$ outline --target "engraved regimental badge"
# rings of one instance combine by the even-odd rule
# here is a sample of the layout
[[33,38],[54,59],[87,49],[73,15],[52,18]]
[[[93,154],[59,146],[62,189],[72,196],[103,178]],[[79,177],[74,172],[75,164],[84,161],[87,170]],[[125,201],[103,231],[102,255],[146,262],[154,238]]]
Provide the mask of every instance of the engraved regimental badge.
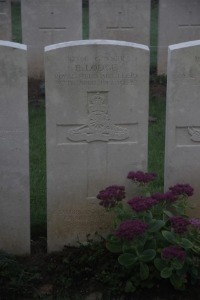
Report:
[[108,111],[108,92],[88,92],[88,119],[85,125],[83,125],[74,129],[70,129],[68,132],[67,138],[72,141],[85,141],[89,142],[96,141],[123,140],[127,139],[129,136],[128,129],[117,126],[113,124],[110,115]]
[[188,127],[188,132],[190,135],[190,139],[195,142],[200,142],[200,128],[198,127]]

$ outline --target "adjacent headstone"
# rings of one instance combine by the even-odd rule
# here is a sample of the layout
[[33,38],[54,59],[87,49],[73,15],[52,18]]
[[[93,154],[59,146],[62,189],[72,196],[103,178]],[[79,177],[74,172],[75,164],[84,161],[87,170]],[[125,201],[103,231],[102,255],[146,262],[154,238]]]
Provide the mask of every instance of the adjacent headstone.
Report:
[[89,33],[90,39],[107,39],[127,41],[131,42],[144,44],[149,46],[150,34],[150,16],[151,0],[89,0]]
[[166,74],[167,70],[167,58],[168,46],[174,44],[200,39],[200,0],[159,0],[159,14],[158,37],[158,55],[157,70],[158,74]]
[[82,1],[80,0],[22,0],[21,3],[22,31],[22,38],[24,44],[28,45],[28,55],[29,77],[39,79],[43,79],[44,75],[44,63],[43,59],[44,51],[44,46],[52,44],[80,39],[82,38]]
[[167,95],[166,135],[165,173],[165,189],[178,183],[188,183],[195,188],[195,194],[193,197],[193,204],[195,208],[191,213],[194,216],[200,216],[200,201],[199,197],[200,191],[199,179],[200,175],[200,163],[199,159],[200,155],[200,81],[200,40],[170,46],[169,51],[168,70],[167,74],[168,78]]
[[10,42],[0,41],[0,86],[1,90],[0,97],[0,183],[0,249],[13,254],[30,254],[30,217],[29,180],[29,148],[28,125],[28,102],[27,79],[27,50],[25,45],[18,44]]
[[0,40],[12,41],[12,32],[11,15],[11,1],[9,0],[0,0]]
[[92,238],[96,232],[103,234],[111,229],[111,219],[110,214],[106,214],[96,198],[99,191],[110,185],[117,184],[121,185],[129,183],[126,177],[130,170],[147,170],[148,113],[149,54],[148,47],[137,44],[123,42],[94,40],[71,42],[45,47],[46,102],[47,106],[46,116],[47,144],[47,185],[48,251],[60,250],[65,245],[69,244],[73,245],[80,241],[85,241],[88,233]]

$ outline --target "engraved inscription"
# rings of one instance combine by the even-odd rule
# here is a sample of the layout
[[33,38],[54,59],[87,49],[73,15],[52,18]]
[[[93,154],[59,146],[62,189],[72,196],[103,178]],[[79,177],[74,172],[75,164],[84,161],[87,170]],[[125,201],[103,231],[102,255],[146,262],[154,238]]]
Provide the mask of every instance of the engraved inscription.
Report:
[[72,87],[75,86],[81,86],[90,85],[88,86],[99,85],[109,86],[115,85],[119,86],[120,85],[124,86],[129,85],[135,85],[138,80],[138,74],[134,72],[134,69],[130,69],[129,66],[130,56],[118,56],[110,54],[106,52],[103,56],[70,56],[66,57],[67,63],[67,71],[58,71],[53,75],[56,82],[59,86],[67,85]]
[[195,56],[192,60],[189,69],[185,68],[184,64],[182,62],[180,65],[178,69],[173,76],[173,80],[176,81],[180,81],[182,84],[184,81],[184,86],[185,84],[194,85],[200,85],[200,58],[199,56]]
[[[94,62],[97,63],[109,63],[124,62],[122,63],[127,62],[131,59],[127,56],[119,55],[113,55],[109,53],[105,52],[105,55],[103,55],[100,57],[98,56],[94,57]],[[67,60],[71,63],[87,63],[89,61],[89,57],[87,56],[71,56],[71,55],[67,57]]]
[[112,123],[111,117],[108,111],[108,92],[88,92],[88,119],[85,125],[79,127],[75,129],[71,129],[68,131],[67,138],[72,141],[84,141],[91,142],[95,141],[124,140],[129,137],[128,129],[117,126]]

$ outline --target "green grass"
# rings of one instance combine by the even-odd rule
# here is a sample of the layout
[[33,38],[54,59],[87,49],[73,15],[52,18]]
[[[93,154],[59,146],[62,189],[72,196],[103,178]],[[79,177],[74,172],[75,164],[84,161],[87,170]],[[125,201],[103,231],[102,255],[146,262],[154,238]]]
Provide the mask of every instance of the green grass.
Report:
[[152,184],[152,187],[154,191],[163,191],[164,179],[164,156],[165,134],[165,109],[166,105],[165,98],[161,97],[154,97],[150,99],[150,107],[149,114],[155,118],[156,118],[156,122],[153,122],[149,124],[149,134],[148,141],[149,145],[148,150],[148,170],[154,172],[156,172],[158,175],[156,179]]
[[21,20],[21,8],[19,4],[12,4],[12,38],[13,42],[23,43],[22,42],[22,37]]
[[88,39],[89,37],[89,13],[88,6],[84,5],[83,6],[83,39]]
[[151,21],[150,38],[150,67],[151,71],[155,70],[156,69],[157,59],[157,38],[158,20],[158,6],[153,6],[151,13]]
[[31,103],[29,106],[29,122],[30,152],[30,188],[31,210],[32,238],[33,237],[46,234],[46,156],[45,133],[45,106],[41,104],[41,107],[34,107]]
[[[29,105],[30,133],[30,184],[31,188],[30,192],[31,200],[31,213],[32,237],[46,234],[46,161],[45,138],[45,105],[41,105],[41,107],[35,107],[31,104]],[[158,173],[158,178],[152,186],[152,188],[160,191],[163,189],[164,157],[164,143],[165,121],[165,98],[155,96],[150,98],[150,115],[156,118],[157,122],[149,124],[149,164],[148,166],[149,170]],[[158,10],[155,5],[152,10],[151,17],[151,72],[153,69],[154,75],[154,79],[157,80],[155,74],[157,50],[156,52],[157,38],[157,24]],[[13,41],[21,43],[21,27],[20,22],[21,18],[20,13],[20,5],[14,4],[12,6],[13,28]],[[88,9],[85,5],[83,8],[83,39],[88,39],[89,32],[88,31]]]

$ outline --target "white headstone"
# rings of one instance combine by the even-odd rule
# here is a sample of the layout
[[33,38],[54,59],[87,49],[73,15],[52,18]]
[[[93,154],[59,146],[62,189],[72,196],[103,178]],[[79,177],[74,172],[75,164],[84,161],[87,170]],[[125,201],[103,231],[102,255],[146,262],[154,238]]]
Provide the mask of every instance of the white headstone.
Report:
[[200,201],[199,197],[200,191],[199,179],[200,175],[200,103],[199,99],[200,97],[200,40],[198,41],[190,42],[169,46],[168,72],[167,101],[166,128],[166,142],[165,165],[165,189],[178,183],[189,183],[195,190],[195,194],[193,197],[193,204],[195,208],[191,213],[194,216],[200,217]]
[[12,33],[11,16],[11,1],[9,0],[0,0],[0,40],[12,41]]
[[166,74],[167,70],[167,58],[168,46],[174,44],[190,41],[196,40],[200,39],[200,0],[159,0],[159,7],[158,42],[158,55],[157,70],[158,74]]
[[80,39],[82,38],[82,1],[80,0],[22,0],[21,3],[22,31],[22,39],[24,44],[28,45],[28,55],[29,77],[40,79],[44,77],[44,63],[43,59],[44,51],[44,46],[52,44]]
[[27,50],[25,45],[8,42],[0,41],[0,86],[1,90],[0,97],[0,183],[0,249],[13,254],[26,254],[30,253],[30,217],[29,180],[29,148],[28,125],[28,102],[27,79]]
[[89,0],[89,33],[90,39],[107,39],[127,41],[131,42],[144,44],[149,46],[150,34],[150,15],[151,1],[149,0]]
[[48,247],[49,251],[60,250],[65,244],[74,244],[78,241],[85,241],[87,233],[93,236],[95,232],[102,234],[108,231],[110,227],[111,217],[105,213],[96,197],[99,191],[110,185],[117,184],[122,185],[127,182],[126,176],[130,170],[146,170],[147,166],[148,112],[149,54],[148,47],[142,45],[124,42],[95,40],[71,42],[45,47],[45,59],[46,97],[47,109],[46,113],[47,127],[47,165]]

